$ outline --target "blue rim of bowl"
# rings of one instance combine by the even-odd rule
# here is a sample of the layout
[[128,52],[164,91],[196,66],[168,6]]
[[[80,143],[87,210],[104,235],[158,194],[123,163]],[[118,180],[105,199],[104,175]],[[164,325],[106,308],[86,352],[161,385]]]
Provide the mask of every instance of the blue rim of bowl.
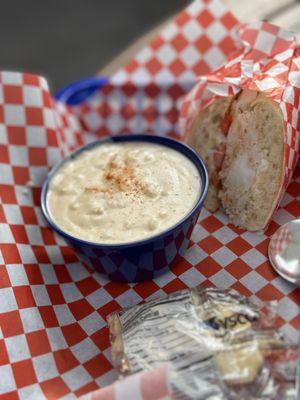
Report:
[[[172,233],[177,228],[188,220],[204,202],[207,193],[209,181],[207,170],[202,160],[195,151],[185,144],[176,140],[165,137],[142,134],[128,135],[109,137],[98,140],[80,148],[69,155],[50,170],[43,184],[41,194],[41,209],[46,220],[52,229],[66,239],[81,246],[98,247],[109,249],[125,249],[129,247],[133,247],[147,245],[155,240],[159,240]],[[152,236],[145,239],[139,240],[133,242],[109,243],[93,242],[81,239],[68,233],[60,228],[51,217],[47,205],[47,195],[50,182],[61,167],[78,156],[83,152],[102,145],[106,143],[119,143],[122,142],[142,142],[155,143],[176,150],[191,160],[196,167],[199,173],[201,181],[201,188],[198,199],[192,209],[181,219],[174,225],[158,234]]]
[[97,91],[107,84],[109,81],[109,79],[105,77],[94,77],[92,78],[88,78],[79,80],[72,83],[60,89],[55,95],[56,100],[63,102],[70,106],[74,106],[79,105],[85,101]]

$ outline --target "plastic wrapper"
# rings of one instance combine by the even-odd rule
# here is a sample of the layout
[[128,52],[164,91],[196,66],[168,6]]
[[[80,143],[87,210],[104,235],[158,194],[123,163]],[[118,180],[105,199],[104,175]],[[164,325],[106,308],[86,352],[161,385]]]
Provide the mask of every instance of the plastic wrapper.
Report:
[[108,318],[112,348],[112,357],[114,365],[122,375],[150,370],[167,364],[169,384],[176,399],[272,399],[295,398],[295,374],[297,357],[295,349],[290,346],[275,326],[276,316],[275,304],[254,303],[232,290],[207,289],[198,288],[174,293],[165,298],[151,301],[127,310],[110,314]]

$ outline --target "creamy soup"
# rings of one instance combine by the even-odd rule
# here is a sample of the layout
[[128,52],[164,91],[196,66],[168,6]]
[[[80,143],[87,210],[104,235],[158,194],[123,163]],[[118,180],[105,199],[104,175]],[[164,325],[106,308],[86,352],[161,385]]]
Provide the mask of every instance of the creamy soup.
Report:
[[198,170],[188,158],[173,149],[161,145],[143,142],[107,143],[85,151],[61,167],[51,181],[47,197],[47,202],[51,217],[62,230],[78,238],[98,243],[120,243],[131,242],[150,237],[173,226],[183,218],[194,206],[199,196],[201,182]]

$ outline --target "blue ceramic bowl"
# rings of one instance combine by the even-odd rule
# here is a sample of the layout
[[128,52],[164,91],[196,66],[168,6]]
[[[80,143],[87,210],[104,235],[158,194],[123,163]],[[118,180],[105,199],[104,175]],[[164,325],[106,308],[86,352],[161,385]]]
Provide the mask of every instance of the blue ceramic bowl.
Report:
[[[132,282],[151,279],[175,265],[178,260],[184,253],[188,246],[192,231],[196,223],[206,195],[208,186],[208,177],[206,169],[202,161],[196,153],[187,146],[177,141],[165,137],[145,135],[127,135],[108,138],[94,142],[79,149],[67,157],[51,170],[42,187],[41,200],[41,205],[44,216],[51,227],[64,238],[67,243],[74,248],[80,259],[100,272],[105,274],[113,280]],[[129,243],[115,244],[105,244],[95,243],[79,239],[61,230],[51,218],[47,204],[47,194],[50,182],[61,167],[84,151],[109,142],[140,142],[140,141],[159,144],[178,151],[190,159],[196,167],[200,175],[202,186],[201,192],[194,207],[185,217],[172,227],[152,237],[142,240]]]

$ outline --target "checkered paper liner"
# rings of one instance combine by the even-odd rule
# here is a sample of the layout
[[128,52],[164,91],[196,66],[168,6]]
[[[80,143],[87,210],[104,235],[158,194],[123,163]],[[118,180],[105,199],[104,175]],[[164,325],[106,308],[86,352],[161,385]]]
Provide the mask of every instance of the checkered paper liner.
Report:
[[[182,13],[146,48],[128,65],[112,78],[110,84],[81,106],[69,109],[63,104],[54,102],[50,95],[46,81],[34,75],[5,72],[0,74],[0,335],[0,399],[72,399],[113,382],[117,376],[111,365],[106,316],[121,307],[129,307],[139,302],[199,284],[234,288],[246,296],[278,301],[279,325],[291,339],[296,340],[300,321],[299,309],[300,299],[299,289],[281,279],[272,269],[267,259],[268,237],[282,224],[300,215],[300,170],[296,169],[293,179],[267,232],[262,235],[242,231],[230,225],[226,217],[220,212],[213,214],[204,209],[194,230],[188,251],[172,271],[152,281],[134,284],[116,283],[81,264],[72,250],[46,226],[40,207],[40,188],[48,170],[68,152],[89,141],[107,134],[142,130],[179,137],[177,122],[178,109],[182,96],[195,82],[197,74],[208,72],[224,61],[230,52],[236,48],[231,31],[238,22],[219,1],[196,1]],[[160,49],[168,54],[171,46],[174,60],[159,69],[157,57]],[[164,77],[166,83],[161,92],[158,77]],[[192,52],[196,61],[192,66]],[[162,62],[168,58],[161,56]]]
[[220,0],[196,0],[172,21],[144,48],[123,68],[110,78],[110,82],[90,99],[82,105],[73,108],[73,111],[84,126],[90,131],[96,132],[100,137],[113,134],[138,133],[144,132],[179,138],[181,137],[178,124],[179,112],[183,96],[191,89],[198,80],[198,76],[209,72],[226,61],[230,53],[240,47],[241,43],[235,41],[234,30],[238,24],[237,20]]
[[235,95],[243,89],[255,90],[265,94],[269,98],[278,103],[284,120],[284,152],[281,184],[270,213],[266,225],[271,219],[280,202],[293,175],[298,160],[300,149],[299,114],[300,78],[300,50],[297,46],[295,36],[289,32],[266,22],[256,22],[254,23],[241,25],[238,30],[238,37],[244,46],[229,57],[225,64],[215,70],[203,76],[186,97],[182,104],[180,120],[183,132],[187,132],[195,122],[200,111],[204,109],[218,98]]
[[176,398],[172,394],[171,385],[169,381],[168,366],[164,364],[163,366],[147,371],[140,372],[127,377],[124,379],[120,380],[115,383],[104,388],[87,394],[81,397],[81,400],[131,400],[135,399],[144,400],[171,400]]

